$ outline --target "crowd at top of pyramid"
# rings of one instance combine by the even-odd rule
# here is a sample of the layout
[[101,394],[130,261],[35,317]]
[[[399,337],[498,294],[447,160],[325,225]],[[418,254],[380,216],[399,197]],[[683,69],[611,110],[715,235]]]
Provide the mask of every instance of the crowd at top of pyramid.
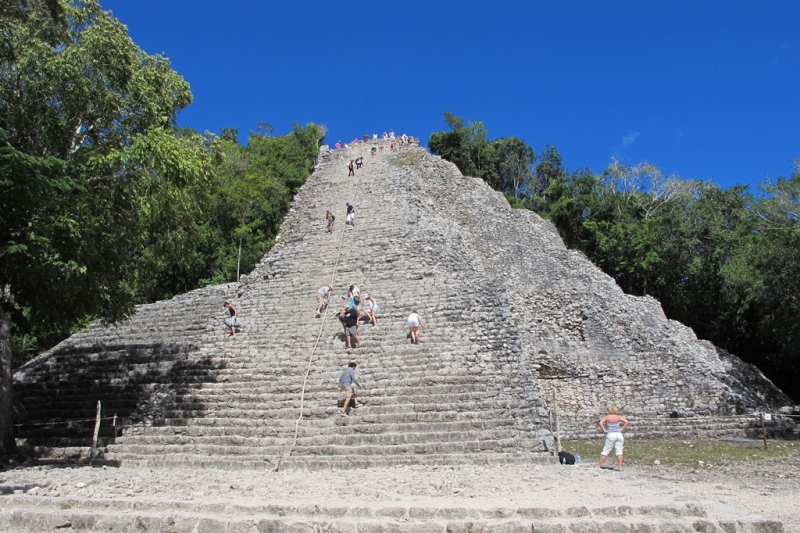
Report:
[[335,149],[347,149],[355,145],[372,142],[373,144],[387,142],[392,143],[392,148],[397,140],[402,145],[418,142],[415,138],[411,137],[404,133],[400,136],[396,136],[394,130],[390,129],[388,133],[384,131],[381,137],[379,138],[378,133],[374,132],[371,137],[368,133],[364,133],[362,140],[356,137],[349,143],[343,143],[339,140],[335,145]]

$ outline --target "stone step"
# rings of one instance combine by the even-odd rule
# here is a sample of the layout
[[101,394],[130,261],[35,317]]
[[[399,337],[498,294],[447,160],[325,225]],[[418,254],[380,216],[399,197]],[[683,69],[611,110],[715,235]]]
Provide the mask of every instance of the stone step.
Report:
[[[480,431],[467,431],[407,433],[351,434],[320,435],[316,437],[298,437],[295,449],[299,454],[314,455],[336,455],[351,453],[369,455],[383,455],[397,453],[427,453],[430,449],[466,452],[510,447],[518,438],[519,432],[515,430],[489,429]],[[150,438],[118,439],[117,443],[109,447],[110,451],[136,455],[189,452],[201,455],[242,455],[257,456],[283,453],[276,448],[288,445],[291,441],[291,434],[282,437],[200,438]]]
[[[383,423],[365,422],[363,416],[352,415],[348,421],[348,426],[333,424],[330,419],[303,419],[298,426],[299,436],[303,437],[320,435],[321,433],[346,435],[355,434],[362,435],[395,432],[444,432],[509,428],[514,428],[515,422],[511,419],[495,419],[475,418],[463,420],[438,419],[433,427],[431,420],[413,421],[414,422],[396,421]],[[134,442],[138,439],[171,439],[203,439],[224,438],[238,439],[250,434],[249,429],[233,426],[151,426],[144,428],[132,428],[119,438],[118,442]],[[279,421],[282,423],[256,428],[255,432],[259,435],[263,435],[265,429],[272,430],[268,433],[276,435],[287,430],[293,430],[296,424],[292,421]]]
[[0,514],[0,527],[11,533],[53,531],[63,528],[86,531],[126,531],[188,533],[203,531],[290,531],[297,533],[327,531],[391,531],[396,533],[498,531],[511,533],[534,532],[582,533],[589,531],[643,533],[690,531],[733,531],[743,533],[778,533],[784,529],[778,520],[709,517],[709,513],[699,504],[638,506],[570,507],[501,507],[475,508],[452,505],[443,508],[420,505],[373,505],[354,504],[343,506],[301,504],[250,504],[226,502],[213,503],[138,501],[39,497],[21,494],[8,497]]
[[280,469],[302,469],[311,470],[344,469],[420,465],[461,465],[466,464],[483,465],[557,463],[557,459],[547,453],[533,452],[485,450],[444,452],[435,454],[413,453],[384,454],[372,455],[361,453],[330,455],[303,455],[298,449],[286,458],[287,447],[277,456],[248,457],[231,455],[212,457],[187,453],[173,454],[143,455],[131,454],[110,450],[106,452],[104,460],[109,463],[122,465],[126,468],[152,467],[173,468],[211,468],[227,470],[248,470],[273,469],[280,463]]
[[[473,412],[488,418],[499,415],[507,410],[512,410],[523,407],[518,399],[500,399],[488,401],[462,401],[433,403],[429,402],[389,404],[385,405],[369,403],[364,410],[365,414],[394,414],[401,417],[420,412],[437,411]],[[218,418],[238,419],[251,418],[289,418],[300,415],[299,401],[289,401],[270,409],[264,409],[256,407],[246,408],[223,408],[210,411],[204,409],[182,410],[174,410],[164,409],[161,413],[159,419],[165,420],[187,418],[201,418],[207,415],[213,415]],[[303,411],[303,416],[324,416],[336,407],[334,402],[318,402],[306,401]]]
[[[180,435],[190,431],[207,431],[211,430],[233,434],[243,434],[253,428],[259,428],[259,431],[275,431],[284,428],[295,428],[296,418],[279,418],[272,420],[250,417],[239,419],[206,417],[193,419],[180,418],[162,420],[161,424],[148,426],[137,425],[123,429],[125,435],[169,433]],[[399,413],[391,412],[383,414],[369,413],[367,409],[361,408],[352,413],[348,423],[354,426],[353,431],[375,432],[388,425],[419,423],[429,425],[434,424],[434,428],[447,423],[483,423],[499,425],[515,422],[509,415],[492,419],[484,412],[430,411],[419,411],[412,413]],[[320,415],[313,418],[306,416],[300,420],[300,428],[329,428],[340,410],[331,406],[320,411]]]

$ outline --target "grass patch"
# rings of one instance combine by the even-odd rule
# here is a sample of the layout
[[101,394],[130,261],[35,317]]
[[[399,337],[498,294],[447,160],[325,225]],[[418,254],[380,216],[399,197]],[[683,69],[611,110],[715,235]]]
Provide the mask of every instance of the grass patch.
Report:
[[[733,442],[720,440],[712,441],[682,439],[678,440],[627,438],[625,442],[625,464],[630,465],[653,465],[657,459],[663,465],[697,466],[698,464],[716,466],[747,462],[755,463],[777,459],[800,459],[800,443],[794,441],[772,440],[768,441],[768,449],[764,450],[762,441]],[[598,461],[604,440],[599,438],[594,440],[584,440],[562,441],[562,448],[575,455],[582,455],[582,461]],[[614,456],[612,451],[608,461]]]

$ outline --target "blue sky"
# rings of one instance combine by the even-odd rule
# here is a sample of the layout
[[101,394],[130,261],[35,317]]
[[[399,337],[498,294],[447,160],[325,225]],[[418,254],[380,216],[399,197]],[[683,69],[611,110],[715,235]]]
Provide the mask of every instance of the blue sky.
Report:
[[658,2],[420,0],[360,2],[241,0],[100,0],[129,28],[129,34],[145,52],[166,54],[175,69],[190,82],[195,101],[179,115],[179,125],[217,132],[223,127],[238,127],[243,136],[266,120],[279,134],[289,131],[292,123],[314,122],[328,126],[328,145],[392,128],[427,140],[432,132],[446,129],[442,113],[447,109],[468,120],[483,122],[491,138],[514,135],[524,139],[539,153],[548,143],[557,147],[570,171],[587,167],[602,172],[613,155],[626,163],[653,162],[667,174],[714,181],[725,188],[738,183],[754,185],[766,177],[789,176],[800,153],[800,2],[790,0]]

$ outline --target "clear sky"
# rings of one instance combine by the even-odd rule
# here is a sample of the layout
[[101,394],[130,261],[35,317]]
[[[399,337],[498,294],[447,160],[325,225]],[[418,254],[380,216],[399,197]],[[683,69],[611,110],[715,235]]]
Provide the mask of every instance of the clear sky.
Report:
[[162,53],[191,85],[195,101],[178,116],[179,125],[218,133],[222,127],[239,127],[242,142],[263,120],[274,126],[276,134],[289,131],[292,123],[314,122],[328,126],[327,144],[346,142],[364,134],[392,130],[427,139],[432,132],[446,129],[442,113],[447,109],[468,120],[483,122],[491,138],[517,135],[539,152],[548,144],[557,146],[569,171],[587,167],[602,172],[614,155],[626,163],[653,162],[667,174],[714,181],[724,187],[789,175],[800,152],[800,2],[792,0],[661,1],[409,0],[400,1],[198,0],[101,0],[128,28],[132,39],[148,53]]

